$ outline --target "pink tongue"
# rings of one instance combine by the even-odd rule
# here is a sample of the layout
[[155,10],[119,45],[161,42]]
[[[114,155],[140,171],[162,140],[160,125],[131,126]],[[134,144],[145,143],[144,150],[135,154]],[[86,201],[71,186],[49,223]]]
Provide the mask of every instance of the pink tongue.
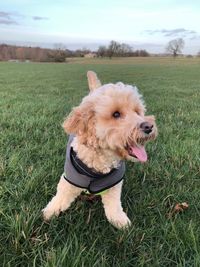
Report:
[[136,146],[132,147],[131,148],[131,154],[135,155],[139,161],[144,162],[148,161],[147,160],[147,154],[144,147],[143,146],[139,147]]

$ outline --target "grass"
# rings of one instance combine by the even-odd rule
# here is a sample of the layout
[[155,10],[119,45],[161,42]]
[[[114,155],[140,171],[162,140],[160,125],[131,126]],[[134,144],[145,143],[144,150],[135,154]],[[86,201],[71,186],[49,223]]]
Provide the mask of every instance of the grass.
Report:
[[[196,59],[181,59],[177,60],[154,58],[155,59],[72,60],[67,64],[7,63],[0,63],[0,109],[1,115],[0,174],[1,178],[0,189],[0,261],[2,266],[6,266],[83,267],[90,267],[169,266],[200,267],[200,230],[199,226],[200,214],[200,105],[200,61]],[[77,105],[87,92],[86,71],[90,69],[96,71],[104,83],[120,81],[138,85],[147,105],[148,114],[156,115],[159,132],[157,141],[148,145],[149,162],[145,165],[128,163],[122,198],[124,207],[133,223],[132,227],[126,231],[117,231],[106,221],[101,203],[97,202],[93,204],[77,200],[66,213],[48,223],[44,223],[41,217],[41,210],[55,193],[56,185],[62,172],[65,157],[66,137],[61,128],[61,124],[66,113],[70,111],[71,107]],[[171,218],[166,217],[176,202],[189,202],[189,209]]]

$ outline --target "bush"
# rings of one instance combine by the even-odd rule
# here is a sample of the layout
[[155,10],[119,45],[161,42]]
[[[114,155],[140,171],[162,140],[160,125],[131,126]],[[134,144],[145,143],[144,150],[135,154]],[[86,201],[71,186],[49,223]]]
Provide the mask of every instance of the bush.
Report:
[[67,56],[65,52],[66,51],[60,50],[53,50],[49,52],[48,55],[48,60],[52,62],[65,62],[66,60],[66,56]]

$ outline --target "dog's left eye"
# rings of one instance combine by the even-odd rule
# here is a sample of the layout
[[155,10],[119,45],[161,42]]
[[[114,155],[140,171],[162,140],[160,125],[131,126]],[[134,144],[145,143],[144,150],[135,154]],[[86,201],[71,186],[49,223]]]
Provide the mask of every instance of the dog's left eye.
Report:
[[139,109],[134,109],[134,111],[137,115],[141,115],[141,114]]
[[121,116],[120,112],[116,111],[111,115],[115,118],[119,118]]

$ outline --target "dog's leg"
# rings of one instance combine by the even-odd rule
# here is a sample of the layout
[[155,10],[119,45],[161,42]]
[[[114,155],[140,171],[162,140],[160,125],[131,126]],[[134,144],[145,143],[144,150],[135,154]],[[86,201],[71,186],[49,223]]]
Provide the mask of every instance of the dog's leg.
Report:
[[120,183],[109,189],[102,195],[102,200],[104,207],[106,216],[109,222],[119,229],[127,227],[131,225],[131,223],[125,212],[124,212],[122,207],[121,204],[121,198],[120,200],[121,194],[122,182],[120,182]]
[[58,216],[61,211],[64,211],[69,208],[70,205],[81,192],[83,189],[76,187],[67,182],[62,175],[57,187],[57,192],[56,194],[44,209],[42,210],[44,219],[47,220],[48,220],[54,215]]

